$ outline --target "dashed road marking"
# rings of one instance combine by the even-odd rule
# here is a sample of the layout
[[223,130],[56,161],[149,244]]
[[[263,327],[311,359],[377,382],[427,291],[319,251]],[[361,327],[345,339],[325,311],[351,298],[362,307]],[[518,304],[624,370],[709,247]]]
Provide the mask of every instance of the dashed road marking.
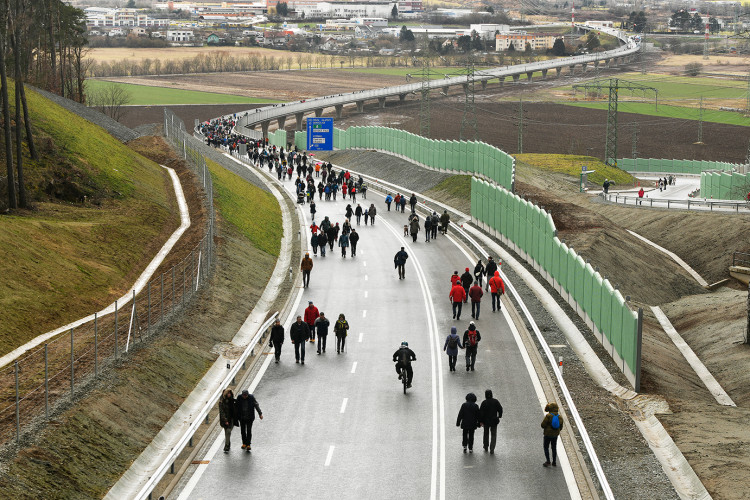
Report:
[[363,339],[363,332],[360,332],[359,335],[358,342],[360,342],[361,343]]
[[348,402],[348,398],[343,398],[342,404],[341,406],[340,413],[345,413],[346,407]]
[[368,279],[368,275],[365,275],[364,278],[365,281],[368,281],[369,277]]
[[367,313],[367,310],[363,310],[362,313],[362,317],[365,318]]
[[364,297],[365,299],[368,298],[368,291],[364,291]]
[[328,467],[331,463],[332,458],[335,447],[336,446],[332,445],[329,448],[325,462],[324,466]]
[[357,362],[353,362],[352,369],[351,368],[351,373],[354,374],[356,370],[358,362],[357,364]]

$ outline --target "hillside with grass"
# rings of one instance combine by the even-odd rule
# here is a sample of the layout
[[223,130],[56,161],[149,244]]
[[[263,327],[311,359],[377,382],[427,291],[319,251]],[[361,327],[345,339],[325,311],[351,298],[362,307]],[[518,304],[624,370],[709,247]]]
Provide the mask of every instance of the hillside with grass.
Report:
[[[129,288],[170,234],[179,224],[171,181],[163,168],[133,151],[100,128],[28,89],[27,96],[39,160],[33,161],[25,150],[24,171],[31,209],[6,212],[0,218],[0,276],[0,325],[4,326],[0,340],[0,354],[4,354],[40,334],[87,315],[110,303]],[[2,204],[7,200],[7,184],[0,187]]]

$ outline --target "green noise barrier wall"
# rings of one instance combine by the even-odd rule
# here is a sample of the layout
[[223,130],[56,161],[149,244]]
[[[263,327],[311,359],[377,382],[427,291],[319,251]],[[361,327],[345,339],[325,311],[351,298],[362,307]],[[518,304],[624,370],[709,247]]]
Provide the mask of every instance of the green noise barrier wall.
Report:
[[[370,149],[388,153],[404,158],[424,167],[437,170],[473,175],[491,182],[501,185],[512,192],[514,188],[515,174],[515,159],[501,150],[484,142],[472,141],[447,141],[430,139],[398,129],[374,126],[354,126],[347,129],[334,129],[334,147],[340,149]],[[295,145],[302,150],[306,144],[306,132],[295,132]]]
[[707,199],[728,200],[744,200],[750,191],[750,174],[742,174],[735,172],[702,172],[700,184],[700,197]]
[[731,171],[739,165],[725,162],[692,160],[662,159],[654,159],[642,158],[632,159],[625,158],[616,160],[618,168],[630,172],[664,173],[671,174],[691,174],[700,175],[702,171],[713,170],[718,170]]
[[474,177],[471,186],[471,216],[483,229],[496,236],[513,249],[542,275],[576,311],[591,329],[636,390],[640,390],[640,373],[642,318],[642,310],[633,311],[619,292],[576,252],[559,240],[551,214],[505,189]]

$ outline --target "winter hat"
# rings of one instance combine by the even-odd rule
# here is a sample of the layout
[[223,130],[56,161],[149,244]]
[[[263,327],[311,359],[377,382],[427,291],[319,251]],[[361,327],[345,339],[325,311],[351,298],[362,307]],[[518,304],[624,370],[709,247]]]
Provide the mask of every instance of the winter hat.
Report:
[[244,396],[249,395],[249,391],[246,389],[242,391],[242,395]]
[[465,271],[467,271],[468,273],[469,269],[468,266],[467,268],[466,266]]
[[[474,326],[475,324],[472,320],[470,323],[470,326]],[[310,303],[312,303],[311,301]]]
[[310,301],[307,303],[312,304],[313,304],[313,301]]
[[456,334],[457,332],[457,330],[455,326],[454,326],[452,327],[451,328],[451,334]]

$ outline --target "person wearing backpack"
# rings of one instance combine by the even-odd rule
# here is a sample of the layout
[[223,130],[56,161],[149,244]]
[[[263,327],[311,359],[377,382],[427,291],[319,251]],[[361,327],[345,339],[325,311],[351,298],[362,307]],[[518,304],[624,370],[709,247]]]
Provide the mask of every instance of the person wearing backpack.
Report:
[[[557,456],[557,441],[564,424],[562,417],[559,414],[559,408],[557,404],[553,402],[547,404],[544,411],[547,412],[541,424],[543,431],[543,446],[546,459],[543,467],[557,466],[556,462]],[[549,450],[550,446],[552,450],[552,460],[550,463],[550,457]]]
[[463,335],[463,345],[466,352],[465,354],[466,358],[466,371],[474,371],[474,366],[478,349],[478,344],[481,339],[481,333],[477,330],[473,320]]
[[449,358],[449,371],[453,372],[456,371],[456,366],[458,351],[459,348],[463,348],[461,343],[460,338],[457,334],[457,330],[455,326],[451,327],[451,333],[447,337],[445,343],[444,348]]

